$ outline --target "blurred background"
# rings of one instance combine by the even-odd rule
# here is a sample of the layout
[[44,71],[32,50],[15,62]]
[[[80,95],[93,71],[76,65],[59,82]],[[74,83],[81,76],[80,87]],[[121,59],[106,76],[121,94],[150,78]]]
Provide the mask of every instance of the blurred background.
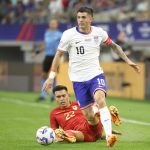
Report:
[[[55,17],[59,20],[59,30],[63,31],[75,25],[76,24],[75,13],[76,9],[82,6],[88,6],[94,8],[94,25],[100,26],[107,31],[111,38],[121,46],[126,54],[133,60],[140,65],[142,71],[140,75],[138,75],[109,49],[102,44],[100,61],[101,65],[104,69],[106,76],[108,87],[108,92],[110,96],[123,97],[141,100],[148,99],[150,100],[150,30],[150,0],[70,0],[0,0],[0,91],[12,91],[39,92],[41,89],[41,78],[42,62],[44,58],[44,53],[40,54],[33,59],[31,54],[43,41],[45,32],[48,27],[49,20]],[[68,62],[68,57],[65,53],[57,78],[57,84],[64,84],[68,86],[70,94],[73,94],[72,86],[68,78],[67,72]]]

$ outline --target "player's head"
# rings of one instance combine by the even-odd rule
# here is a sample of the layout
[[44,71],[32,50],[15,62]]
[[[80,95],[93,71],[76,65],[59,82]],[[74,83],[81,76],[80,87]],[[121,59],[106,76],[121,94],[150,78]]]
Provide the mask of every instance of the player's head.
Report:
[[68,91],[67,87],[62,85],[57,85],[57,86],[53,88],[53,92],[55,96],[56,101],[57,101],[59,106],[62,108],[66,108],[70,105]]
[[50,20],[49,23],[49,27],[50,29],[55,31],[55,29],[56,31],[58,27],[58,23],[57,19],[54,18]]
[[86,28],[90,26],[93,20],[93,9],[91,8],[86,7],[82,7],[78,9],[77,12],[77,21],[79,28]]
[[80,7],[77,11],[77,15],[80,11],[80,13],[86,13],[92,16],[93,18],[93,9],[88,7]]

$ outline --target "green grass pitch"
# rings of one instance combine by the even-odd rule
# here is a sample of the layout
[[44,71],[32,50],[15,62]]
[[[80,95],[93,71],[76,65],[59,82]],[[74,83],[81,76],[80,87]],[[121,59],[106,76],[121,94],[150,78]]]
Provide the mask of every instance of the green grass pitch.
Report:
[[[39,95],[36,93],[9,92],[0,92],[0,150],[51,150],[49,149],[58,150],[104,150],[108,149],[104,140],[91,143],[76,143],[72,144],[64,142],[56,143],[46,146],[39,145],[36,141],[35,136],[36,130],[40,127],[45,125],[49,125],[49,112],[56,104],[55,102],[51,103],[49,100],[39,103],[35,102],[35,100]],[[116,105],[119,109],[120,115],[124,123],[120,126],[114,126],[112,127],[120,131],[124,134],[118,137],[118,140],[116,144],[112,149],[117,150],[150,150],[150,102],[146,101],[135,101],[126,99],[112,98],[107,97],[107,105]],[[73,99],[73,97],[70,98]]]

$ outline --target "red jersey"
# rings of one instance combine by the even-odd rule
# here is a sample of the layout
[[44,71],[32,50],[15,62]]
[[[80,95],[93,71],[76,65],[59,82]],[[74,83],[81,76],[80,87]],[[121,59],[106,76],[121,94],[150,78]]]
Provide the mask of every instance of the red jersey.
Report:
[[85,141],[94,141],[102,135],[102,127],[101,123],[95,126],[89,125],[88,122],[83,114],[80,109],[79,104],[78,106],[77,102],[71,102],[70,106],[68,108],[62,109],[59,107],[55,108],[50,114],[50,124],[51,128],[55,129],[60,127],[65,130],[75,130],[83,132],[85,136]]

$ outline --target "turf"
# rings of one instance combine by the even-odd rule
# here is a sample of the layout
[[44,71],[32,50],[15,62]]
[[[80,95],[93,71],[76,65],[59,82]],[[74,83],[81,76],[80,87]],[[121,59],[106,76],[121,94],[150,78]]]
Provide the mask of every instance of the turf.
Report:
[[[55,102],[51,103],[49,100],[38,103],[34,101],[38,95],[37,93],[30,93],[8,92],[2,92],[1,90],[0,95],[0,150],[45,150],[49,149],[62,150],[103,150],[108,149],[106,146],[105,141],[99,141],[92,143],[78,143],[70,144],[65,142],[57,143],[46,146],[42,146],[37,143],[35,137],[36,130],[40,127],[45,125],[49,125],[49,112],[56,104]],[[149,150],[150,148],[150,102],[146,101],[141,102],[127,99],[107,98],[108,105],[112,104],[118,107],[120,112],[121,117],[124,121],[122,125],[118,127],[114,126],[112,127],[116,129],[124,134],[118,138],[118,143],[111,149],[118,150]],[[71,99],[75,99],[72,96]]]

